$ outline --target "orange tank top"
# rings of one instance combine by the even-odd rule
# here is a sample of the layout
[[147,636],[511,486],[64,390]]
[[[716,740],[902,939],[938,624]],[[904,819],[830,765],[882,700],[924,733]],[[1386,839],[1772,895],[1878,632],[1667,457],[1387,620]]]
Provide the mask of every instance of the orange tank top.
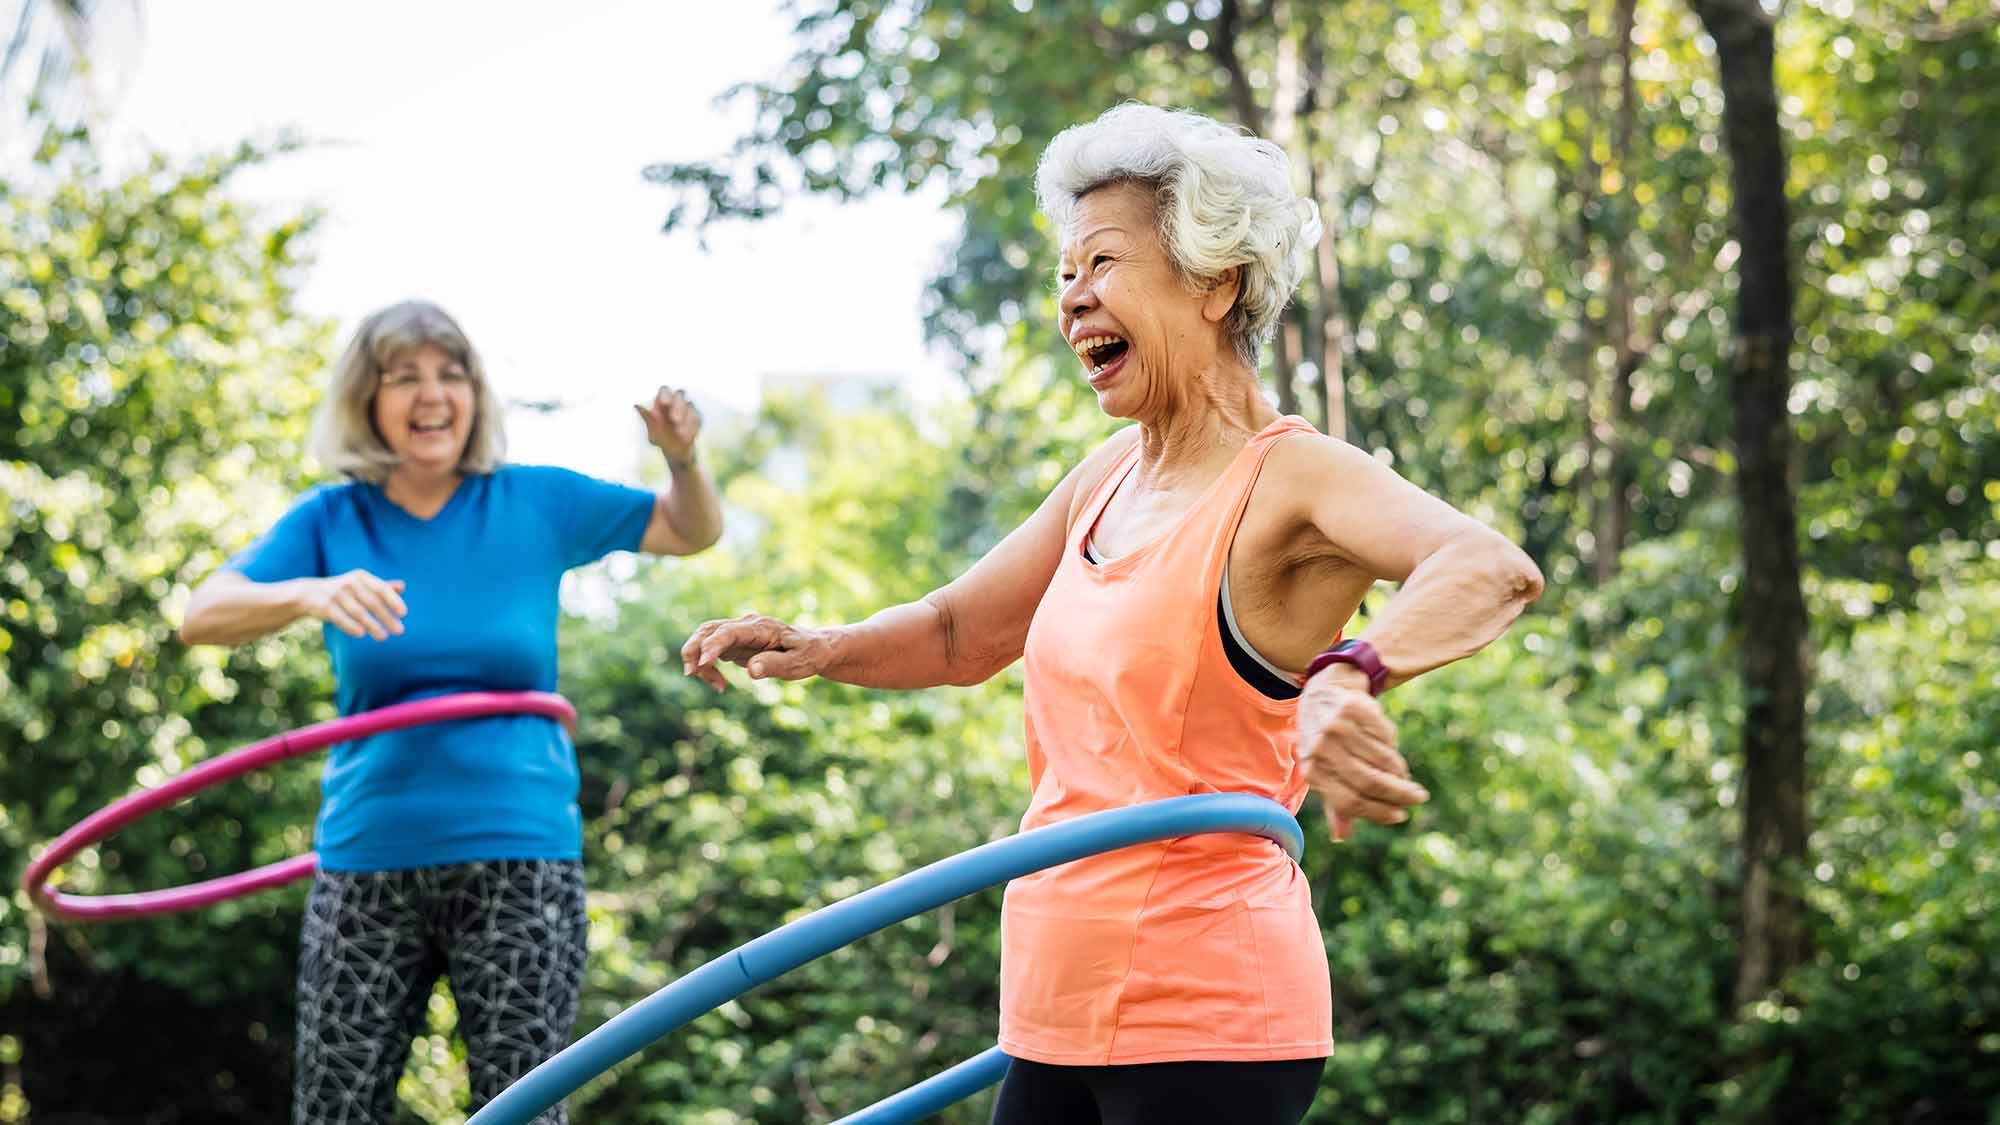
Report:
[[[1250,835],[1212,834],[1131,847],[1016,879],[1008,885],[1004,904],[1000,1047],[1011,1056],[1057,1065],[1107,1065],[1190,1060],[1257,1061],[1322,1057],[1332,1052],[1328,961],[1303,873],[1276,844]],[[1296,751],[1295,700],[1271,700],[1241,678],[1227,658],[1217,626],[1216,602],[1230,545],[1266,455],[1287,434],[1313,431],[1302,419],[1285,416],[1255,436],[1190,511],[1149,544],[1103,563],[1087,562],[1082,549],[1107,502],[1138,461],[1137,445],[1105,474],[1066,537],[1065,554],[1033,619],[1025,650],[1025,736],[1033,793],[1022,830],[1108,809],[1190,794],[1233,792],[1265,796],[1296,812],[1306,789]]]

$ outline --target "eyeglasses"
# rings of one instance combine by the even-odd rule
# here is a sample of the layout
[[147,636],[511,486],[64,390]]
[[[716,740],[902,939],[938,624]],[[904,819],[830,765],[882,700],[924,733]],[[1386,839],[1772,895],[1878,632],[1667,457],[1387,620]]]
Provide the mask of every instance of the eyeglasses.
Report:
[[[413,392],[426,382],[425,375],[406,369],[382,372],[379,382],[379,389],[398,392]],[[452,368],[439,373],[437,383],[448,389],[469,387],[473,382],[471,375],[462,369]]]

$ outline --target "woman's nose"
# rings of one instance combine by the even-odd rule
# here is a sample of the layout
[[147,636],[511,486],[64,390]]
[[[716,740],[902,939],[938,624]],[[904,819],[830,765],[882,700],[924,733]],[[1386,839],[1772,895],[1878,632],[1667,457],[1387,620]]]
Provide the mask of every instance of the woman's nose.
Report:
[[1061,308],[1073,319],[1080,317],[1095,307],[1096,302],[1088,285],[1081,277],[1066,285],[1061,295]]

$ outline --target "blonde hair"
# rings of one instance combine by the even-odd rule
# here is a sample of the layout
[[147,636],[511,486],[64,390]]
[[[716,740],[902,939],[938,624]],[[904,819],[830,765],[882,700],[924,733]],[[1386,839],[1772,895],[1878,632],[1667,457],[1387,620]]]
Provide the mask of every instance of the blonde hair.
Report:
[[407,300],[377,311],[362,319],[330,374],[329,389],[315,416],[308,441],[308,452],[328,468],[353,478],[381,484],[400,462],[378,433],[373,420],[373,405],[383,372],[399,355],[427,344],[439,347],[467,370],[474,387],[474,417],[459,469],[468,473],[490,473],[501,465],[506,446],[501,402],[490,385],[480,356],[458,324],[442,309],[427,301]]
[[1214,284],[1231,267],[1241,267],[1241,289],[1223,326],[1240,357],[1253,368],[1304,273],[1310,252],[1323,230],[1315,205],[1295,194],[1288,157],[1279,146],[1197,113],[1128,102],[1105,112],[1094,121],[1064,129],[1046,147],[1036,173],[1039,208],[1060,228],[1066,223],[1079,198],[1113,183],[1138,183],[1153,193],[1161,243],[1178,272],[1201,288]]

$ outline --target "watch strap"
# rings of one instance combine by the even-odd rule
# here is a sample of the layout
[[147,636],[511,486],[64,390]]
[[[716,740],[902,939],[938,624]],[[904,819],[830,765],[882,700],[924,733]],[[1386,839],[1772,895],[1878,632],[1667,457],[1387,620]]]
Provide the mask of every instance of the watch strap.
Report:
[[1386,686],[1389,673],[1373,646],[1363,640],[1346,640],[1337,643],[1317,656],[1309,663],[1305,675],[1306,682],[1324,668],[1333,664],[1348,664],[1360,670],[1366,675],[1371,696],[1379,696]]

